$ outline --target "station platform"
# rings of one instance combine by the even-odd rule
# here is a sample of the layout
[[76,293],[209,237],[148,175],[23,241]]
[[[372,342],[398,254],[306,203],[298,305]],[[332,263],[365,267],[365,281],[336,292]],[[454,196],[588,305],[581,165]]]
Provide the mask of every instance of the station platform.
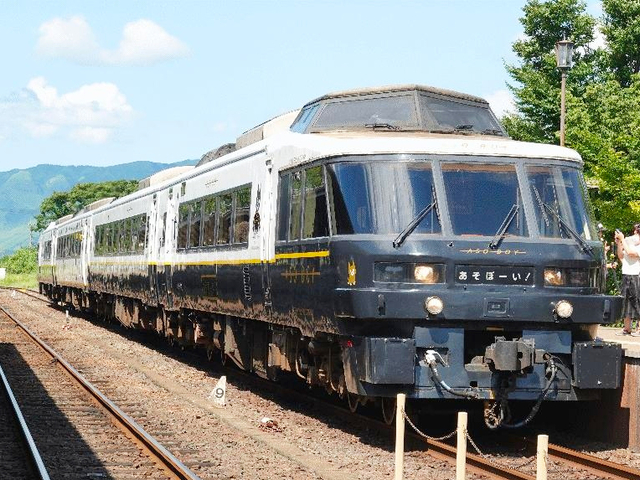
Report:
[[599,326],[597,336],[606,341],[621,343],[623,350],[623,354],[625,357],[636,358],[640,358],[640,333],[638,336],[632,335],[618,335],[622,332],[622,327],[609,327]]
[[606,327],[600,326],[597,335],[605,341],[621,343],[623,351],[621,388],[617,390],[604,390],[601,400],[586,410],[587,417],[585,423],[590,434],[605,441],[611,441],[626,447],[635,452],[640,452],[640,336],[628,335],[617,335],[622,331],[621,327]]

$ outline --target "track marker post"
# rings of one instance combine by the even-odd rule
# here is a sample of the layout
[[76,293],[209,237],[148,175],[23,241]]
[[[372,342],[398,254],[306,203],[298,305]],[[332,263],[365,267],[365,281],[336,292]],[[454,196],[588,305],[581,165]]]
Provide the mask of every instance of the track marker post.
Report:
[[537,459],[536,476],[536,480],[547,480],[547,472],[548,444],[549,436],[540,434],[537,438]]
[[217,383],[215,387],[210,394],[208,399],[213,402],[216,407],[222,407],[226,406],[226,376],[221,376]]
[[467,412],[458,412],[457,433],[456,463],[456,480],[464,480],[466,476],[466,465],[467,443],[467,432],[468,416]]
[[405,427],[404,412],[406,400],[406,394],[398,394],[396,402],[396,432],[395,455],[395,473],[394,480],[403,480],[403,465],[404,447]]

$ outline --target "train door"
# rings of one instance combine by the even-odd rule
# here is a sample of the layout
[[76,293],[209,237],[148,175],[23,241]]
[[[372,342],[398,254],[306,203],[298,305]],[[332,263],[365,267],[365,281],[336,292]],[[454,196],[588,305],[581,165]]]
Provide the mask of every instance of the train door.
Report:
[[327,300],[331,298],[332,280],[329,251],[329,220],[328,213],[325,174],[323,165],[315,165],[290,171],[281,172],[279,176],[277,226],[275,244],[275,262],[271,270],[273,311],[302,327],[311,324],[317,317],[331,317],[332,306]]
[[82,283],[86,288],[88,285],[89,265],[93,242],[92,227],[90,219],[85,219],[83,223],[82,232],[82,237],[81,250],[80,254],[81,258]]
[[148,273],[149,283],[149,295],[150,303],[157,304],[159,300],[158,291],[157,271],[159,262],[159,245],[157,241],[158,237],[158,201],[157,194],[154,194],[148,214],[146,242],[146,253]]
[[167,206],[166,210],[158,220],[160,228],[160,244],[161,260],[158,264],[157,275],[158,293],[164,305],[169,309],[173,309],[172,280],[172,267],[174,260],[175,244],[176,240],[177,212],[177,206],[178,202],[177,193],[173,187],[168,190]]
[[275,228],[273,227],[275,220],[275,215],[274,206],[275,196],[273,192],[274,176],[271,159],[267,159],[265,163],[266,171],[265,180],[262,189],[257,192],[254,218],[252,227],[254,234],[259,235],[260,253],[260,258],[262,266],[262,275],[263,305],[265,316],[270,317],[272,305],[271,294],[270,263],[274,257],[274,244]]

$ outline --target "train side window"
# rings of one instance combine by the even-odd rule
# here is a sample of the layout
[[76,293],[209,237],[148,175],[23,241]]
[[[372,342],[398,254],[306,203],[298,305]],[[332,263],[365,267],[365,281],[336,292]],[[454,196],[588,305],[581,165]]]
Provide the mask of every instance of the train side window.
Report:
[[141,220],[140,216],[137,216],[130,219],[131,229],[131,244],[129,248],[129,252],[138,252],[139,232]]
[[179,208],[179,217],[178,236],[178,240],[177,249],[185,249],[187,246],[189,221],[190,205],[186,204],[181,204]]
[[198,201],[191,204],[191,214],[190,227],[189,248],[195,248],[201,246],[200,237],[201,224],[202,212],[202,202]]
[[305,176],[305,187],[303,233],[302,238],[308,238],[324,237],[329,235],[325,186],[323,171],[322,165],[306,169]]
[[300,239],[301,231],[302,201],[302,187],[303,183],[302,178],[302,171],[291,173],[292,180],[291,183],[291,200],[289,240],[296,240]]
[[165,246],[166,238],[166,234],[167,216],[167,212],[164,212],[162,218],[162,223],[160,237],[160,246],[163,247]]
[[230,237],[231,231],[232,196],[230,193],[219,196],[218,203],[219,212],[218,215],[217,244],[220,245],[229,244],[231,239]]
[[204,224],[203,229],[203,246],[211,246],[215,244],[215,232],[216,210],[216,197],[206,197],[203,203],[204,212],[203,213],[204,217],[203,220]]
[[124,244],[122,249],[122,253],[128,253],[132,251],[132,246],[133,242],[132,235],[132,219],[130,218],[124,220],[124,233],[122,238],[124,239]]
[[144,252],[148,239],[148,219],[146,214],[142,214],[141,217],[139,232],[138,237],[138,246],[137,251],[141,253]]
[[279,198],[278,219],[278,231],[277,240],[287,240],[288,236],[290,205],[290,184],[291,174],[285,174],[280,177],[279,193],[278,198]]
[[249,222],[251,198],[251,186],[245,186],[235,192],[236,201],[235,206],[233,244],[242,244],[248,242],[249,232]]

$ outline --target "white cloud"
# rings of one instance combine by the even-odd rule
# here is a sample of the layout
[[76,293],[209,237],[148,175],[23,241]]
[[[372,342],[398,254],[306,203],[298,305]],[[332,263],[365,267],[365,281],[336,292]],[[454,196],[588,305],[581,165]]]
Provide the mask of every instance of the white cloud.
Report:
[[66,136],[75,141],[98,143],[106,142],[114,132],[132,118],[134,111],[116,85],[109,83],[97,83],[85,85],[71,92],[59,94],[56,88],[48,84],[44,78],[38,77],[29,81],[26,87],[18,94],[4,100],[0,100],[0,130],[17,133],[16,129],[22,129],[35,138],[58,136]]
[[500,118],[506,114],[511,113],[515,111],[515,104],[512,96],[508,90],[500,90],[484,96],[489,103],[491,108],[496,116]]
[[88,65],[148,65],[167,60],[188,56],[190,52],[188,47],[181,41],[168,33],[161,27],[151,20],[143,19],[125,24],[118,49],[110,50],[100,47],[90,26],[82,16],[74,16],[66,19],[56,18],[43,23],[39,29],[40,35],[36,47],[36,52],[42,56],[54,58],[63,58],[76,63]]

